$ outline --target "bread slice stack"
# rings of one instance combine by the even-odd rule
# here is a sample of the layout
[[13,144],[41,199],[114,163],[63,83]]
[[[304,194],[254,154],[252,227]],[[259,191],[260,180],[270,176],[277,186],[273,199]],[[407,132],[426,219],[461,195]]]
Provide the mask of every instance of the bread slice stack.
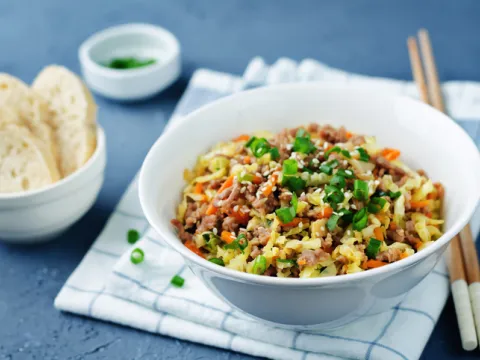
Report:
[[8,193],[39,189],[73,173],[84,165],[92,155],[96,147],[96,107],[92,95],[80,79],[70,71],[60,66],[49,66],[38,75],[31,87],[9,74],[0,73],[0,193]]

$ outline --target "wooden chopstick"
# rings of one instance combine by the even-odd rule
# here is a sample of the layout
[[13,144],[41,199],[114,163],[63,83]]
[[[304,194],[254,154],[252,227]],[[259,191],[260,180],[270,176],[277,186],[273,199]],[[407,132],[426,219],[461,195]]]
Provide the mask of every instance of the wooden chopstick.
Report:
[[[480,307],[475,311],[477,323],[474,319],[473,307],[476,303],[470,300],[469,288],[466,281],[465,266],[459,236],[457,235],[452,239],[449,250],[448,263],[452,293],[456,311],[462,343],[462,347],[466,350],[472,350],[476,348],[480,339]],[[428,33],[425,29],[421,29],[418,34],[420,42],[420,47],[424,63],[427,80],[426,84],[420,56],[419,56],[417,43],[415,37],[409,37],[407,43],[412,66],[412,71],[414,79],[417,84],[422,100],[431,105],[442,112],[446,112],[431,44]],[[470,288],[470,293],[475,295],[477,306],[480,302],[480,282]],[[470,264],[476,262],[478,270],[478,258],[475,250],[475,259],[470,258]],[[474,246],[470,231],[470,243]],[[477,327],[477,332],[475,328],[475,322]]]

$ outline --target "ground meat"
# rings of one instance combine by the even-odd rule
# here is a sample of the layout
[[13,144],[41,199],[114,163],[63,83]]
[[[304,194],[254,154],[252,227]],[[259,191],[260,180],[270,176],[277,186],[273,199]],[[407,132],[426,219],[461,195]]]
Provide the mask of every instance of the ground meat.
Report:
[[281,201],[289,204],[291,202],[292,198],[292,193],[287,190],[283,189],[280,195],[279,196],[279,200],[281,200]]
[[406,222],[406,230],[409,232],[414,233],[416,232],[415,225],[414,221],[410,220]]
[[219,194],[217,194],[214,201],[214,206],[219,207],[227,210],[233,208],[239,198],[240,192],[241,187],[239,183],[235,183],[234,185],[226,189]]
[[171,220],[171,224],[178,230],[178,233],[177,233],[180,239],[185,242],[193,239],[193,235],[192,234],[185,231],[184,227],[181,223],[181,222],[176,219],[172,219],[174,220]]
[[336,262],[342,265],[346,265],[348,263],[348,259],[344,256],[343,255],[339,255],[336,259]]
[[252,206],[263,215],[269,214],[270,213],[274,211],[280,204],[279,200],[277,199],[273,193],[272,193],[266,198],[256,199],[252,202]]
[[354,146],[359,146],[365,143],[365,139],[364,136],[358,135],[354,135],[350,140]]
[[417,173],[421,176],[427,177],[428,179],[428,176],[426,172],[422,169],[418,169],[420,170],[417,170]]
[[321,246],[324,251],[328,253],[331,253],[332,251],[332,247],[333,241],[332,237],[330,233],[329,232],[323,241],[322,240]]
[[307,126],[307,131],[311,133],[315,133],[318,132],[319,128],[319,125],[315,123],[312,123]]
[[382,175],[384,174],[380,175],[380,170],[382,169],[392,175],[396,174],[401,176],[406,175],[406,172],[402,169],[394,165],[389,161],[382,156],[373,156],[372,155],[371,160],[375,162],[378,167],[380,168],[379,172],[379,176],[384,176]]
[[222,224],[222,229],[229,232],[235,232],[238,230],[239,226],[239,225],[236,218],[230,216],[225,218]]
[[280,160],[284,160],[289,158],[291,151],[292,150],[288,148],[289,146],[287,145],[291,144],[289,133],[287,130],[284,130],[279,133],[272,139],[271,138],[270,143],[274,146],[278,148],[280,155]]
[[388,250],[381,252],[376,256],[376,260],[383,261],[390,263],[400,260],[400,258],[402,251],[399,249],[393,248],[389,248]]
[[259,241],[261,245],[266,245],[270,237],[271,230],[267,229],[263,227],[258,227],[254,229],[253,232],[254,237],[258,238]]
[[354,209],[358,211],[359,210],[361,210],[364,206],[364,202],[359,200],[355,198],[352,198],[353,205],[356,207]]
[[[240,234],[241,234],[245,235],[247,239],[250,242],[251,241],[253,237],[252,233],[248,231],[244,228],[240,228],[239,233]],[[251,245],[257,245],[255,244],[251,243],[253,244]]]
[[405,233],[403,229],[398,229],[396,230],[387,230],[387,238],[393,241],[394,242],[404,243],[405,241]]
[[301,264],[301,263],[305,263],[304,266],[313,266],[319,263],[319,262],[327,260],[329,258],[329,254],[323,250],[321,249],[316,249],[315,251],[311,250],[303,250],[300,256],[298,257],[297,262]]
[[342,143],[347,141],[347,132],[345,128],[343,126],[338,129],[336,129],[333,127],[329,125],[324,125],[320,130],[320,136],[330,143],[334,144],[342,142]]
[[206,211],[208,207],[209,206],[205,203],[201,203],[199,206],[198,203],[189,203],[185,214],[185,225],[188,229],[189,228],[195,225],[199,221],[200,221],[205,214]]
[[405,198],[405,210],[408,212],[411,208],[411,194],[408,192],[407,192],[404,194]]
[[276,269],[275,267],[271,265],[264,273],[263,275],[266,276],[272,276],[276,275],[277,270]]
[[202,233],[206,231],[210,231],[214,228],[218,226],[217,225],[219,221],[219,216],[214,214],[212,215],[208,215],[203,217],[199,226],[197,227],[196,232],[198,233]]
[[401,177],[400,180],[396,181],[395,180],[396,185],[400,187],[404,185],[409,178],[407,175],[405,175]]
[[261,250],[257,247],[259,246],[253,246],[250,255],[254,260],[257,256],[261,255]]
[[422,241],[416,236],[408,232],[406,234],[406,242],[412,246],[412,247],[416,248],[416,245]]

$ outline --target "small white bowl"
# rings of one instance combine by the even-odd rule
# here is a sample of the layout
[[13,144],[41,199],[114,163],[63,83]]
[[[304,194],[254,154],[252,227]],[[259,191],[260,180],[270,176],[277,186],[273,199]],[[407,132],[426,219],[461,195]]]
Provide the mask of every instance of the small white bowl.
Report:
[[[84,79],[92,90],[106,97],[116,100],[129,101],[145,99],[154,95],[171,85],[179,76],[181,71],[180,46],[175,36],[168,31],[160,27],[148,24],[127,24],[108,28],[89,37],[79,48],[79,58]],[[150,59],[155,59],[156,63],[147,66],[134,69],[112,69],[102,65],[114,59],[114,58],[130,57]]]
[[[144,213],[152,226],[174,250],[181,254],[195,274],[217,295],[231,305],[252,317],[274,325],[297,330],[326,329],[344,325],[363,316],[383,312],[397,305],[407,293],[431,272],[452,239],[471,218],[480,196],[480,156],[475,144],[453,120],[429,106],[409,98],[392,96],[359,88],[355,89],[336,84],[311,83],[274,86],[243,92],[218,101],[192,113],[163,134],[147,155],[139,179],[139,196]],[[358,273],[332,277],[302,279],[267,277],[240,272],[214,264],[198,256],[183,245],[170,223],[170,219],[174,218],[184,185],[183,170],[194,165],[198,157],[216,143],[258,130],[279,131],[283,128],[291,128],[313,122],[344,126],[352,132],[377,136],[379,144],[402,150],[402,159],[414,169],[423,169],[436,181],[442,182],[446,189],[445,207],[446,211],[445,234],[430,246],[412,256],[380,268]],[[167,170],[158,164],[167,164]]]
[[93,205],[103,184],[106,161],[106,142],[103,129],[99,127],[97,133],[97,146],[93,155],[83,167],[67,177],[42,189],[10,194],[0,194],[0,239],[12,243],[31,243],[44,242],[54,238],[82,217]]

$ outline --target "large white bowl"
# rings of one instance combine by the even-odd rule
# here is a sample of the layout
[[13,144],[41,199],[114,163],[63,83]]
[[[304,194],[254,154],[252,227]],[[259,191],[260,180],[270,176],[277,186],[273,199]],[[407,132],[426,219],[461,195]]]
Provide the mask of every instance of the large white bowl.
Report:
[[[223,99],[194,112],[164,134],[154,145],[146,158],[140,175],[139,194],[143,209],[150,223],[172,248],[179,252],[196,275],[217,295],[238,309],[253,317],[278,326],[301,330],[330,328],[344,325],[362,316],[382,312],[393,307],[434,268],[453,236],[459,232],[472,215],[480,196],[480,158],[478,150],[467,134],[447,116],[424,104],[406,97],[398,97],[330,84],[295,84],[277,86],[248,91]],[[375,135],[381,145],[400,149],[405,162],[415,169],[424,169],[433,180],[442,182],[446,189],[446,233],[433,244],[415,255],[386,266],[360,273],[334,277],[305,279],[267,277],[238,272],[215,265],[197,256],[182,245],[170,223],[174,216],[184,182],[182,177],[184,168],[190,168],[195,163],[197,156],[219,141],[261,129],[278,131],[286,127],[293,127],[313,122],[343,126],[356,133]]]
[[0,239],[11,243],[31,243],[42,242],[52,239],[64,231],[86,213],[92,206],[95,201],[103,183],[106,160],[106,142],[103,129],[99,127],[97,133],[97,146],[93,155],[83,167],[67,177],[42,189],[18,193],[6,194],[0,194]]

